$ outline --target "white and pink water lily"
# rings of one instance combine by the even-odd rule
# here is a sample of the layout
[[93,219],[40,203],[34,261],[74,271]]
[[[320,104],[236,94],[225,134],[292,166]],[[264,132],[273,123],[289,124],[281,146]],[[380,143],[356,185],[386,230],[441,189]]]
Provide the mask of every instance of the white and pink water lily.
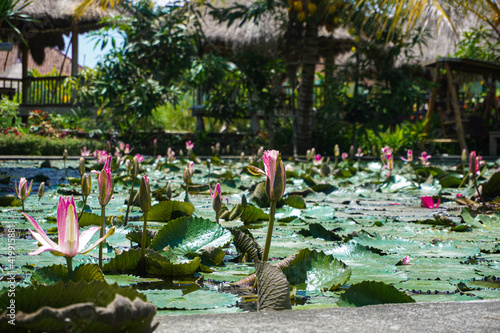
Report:
[[430,166],[431,163],[428,160],[433,156],[426,154],[428,153],[424,151],[420,154],[422,155],[418,158],[421,160],[422,165],[427,167]]
[[408,163],[412,162],[413,160],[413,153],[411,149],[408,149],[407,152],[407,156],[406,158],[402,157],[400,158],[404,161]]
[[81,150],[81,157],[86,157],[90,156],[91,153],[90,149],[89,151],[85,145]]
[[319,166],[323,164],[323,162],[324,158],[319,154],[316,154],[313,159],[313,164],[317,166]]
[[186,149],[186,150],[190,151],[190,150],[194,149],[194,143],[193,143],[189,140],[185,143]]
[[28,253],[30,255],[37,255],[44,252],[49,251],[55,252],[56,255],[60,255],[71,258],[79,254],[85,254],[89,252],[101,242],[113,234],[115,230],[114,227],[109,230],[104,237],[100,238],[94,243],[88,247],[86,247],[93,236],[101,227],[92,227],[80,234],[76,210],[73,197],[60,197],[57,212],[58,244],[51,240],[35,220],[30,216],[24,213],[23,214],[33,227],[35,231],[28,229],[32,235],[42,246],[32,252]]
[[25,177],[21,177],[18,185],[16,180],[15,183],[15,188],[16,194],[21,201],[23,201],[27,199],[31,192],[32,188],[33,180],[30,181],[29,186],[27,181]]
[[95,150],[93,153],[93,155],[96,159],[98,164],[105,164],[107,159],[108,154],[106,150]]

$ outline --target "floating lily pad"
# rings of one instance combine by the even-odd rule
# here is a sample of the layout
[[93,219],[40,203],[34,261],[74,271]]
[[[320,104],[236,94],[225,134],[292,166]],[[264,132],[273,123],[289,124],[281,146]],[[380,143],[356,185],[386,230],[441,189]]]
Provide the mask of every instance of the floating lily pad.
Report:
[[365,281],[360,283],[353,285],[342,294],[340,300],[336,303],[340,306],[345,307],[358,307],[362,306],[392,303],[415,303],[414,299],[393,287],[382,282],[369,281]]

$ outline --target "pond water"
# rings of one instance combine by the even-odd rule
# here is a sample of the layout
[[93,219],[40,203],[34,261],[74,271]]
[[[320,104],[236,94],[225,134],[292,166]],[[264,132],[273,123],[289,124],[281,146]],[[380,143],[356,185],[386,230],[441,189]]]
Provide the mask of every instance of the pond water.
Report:
[[[340,290],[328,291],[311,288],[298,288],[293,304],[293,309],[335,306],[343,291],[351,285],[364,281],[379,281],[393,286],[414,298],[417,302],[477,300],[487,298],[500,298],[500,281],[496,280],[500,273],[500,219],[497,214],[488,213],[488,221],[472,214],[454,201],[458,193],[470,197],[475,191],[467,181],[461,188],[444,186],[443,176],[425,177],[415,188],[408,179],[415,179],[415,171],[410,172],[408,165],[397,165],[389,182],[382,184],[387,180],[379,162],[363,161],[358,172],[356,166],[339,165],[350,172],[322,178],[319,174],[313,177],[313,182],[333,185],[329,191],[311,193],[304,197],[306,208],[302,209],[285,205],[277,209],[276,222],[269,256],[273,262],[287,257],[304,248],[321,251],[345,263],[352,271],[350,279]],[[249,289],[230,285],[254,272],[253,262],[234,262],[238,252],[232,242],[224,248],[225,256],[222,265],[211,267],[212,272],[196,273],[192,276],[165,280],[155,277],[140,277],[128,274],[106,275],[106,281],[124,286],[131,285],[147,295],[148,299],[158,306],[158,315],[164,315],[256,311],[255,298],[250,296]],[[77,206],[81,207],[80,185],[70,185],[66,177],[79,177],[77,160],[68,160],[66,172],[62,160],[51,161],[51,168],[40,167],[43,160],[0,161],[0,196],[15,194],[13,182],[21,177],[34,178],[33,192],[26,202],[26,211],[46,230],[56,227],[55,216],[59,196],[74,194]],[[39,246],[27,231],[30,226],[21,215],[19,207],[0,207],[0,224],[14,224],[16,231],[16,253],[14,269],[10,271],[7,261],[7,230],[0,237],[0,263],[4,274],[15,274],[19,286],[29,285],[33,268],[65,263],[64,258],[45,253],[37,256],[26,255]],[[252,186],[264,179],[242,172],[246,163],[227,159],[224,164],[211,166],[210,175],[206,163],[196,163],[193,184],[221,183],[222,194],[228,198],[228,209],[240,203],[243,195],[250,199]],[[174,191],[173,200],[184,201],[182,173],[185,161],[177,160],[169,168],[158,166],[158,161],[150,160],[143,163],[141,175],[148,174],[152,191],[164,188],[169,181]],[[118,223],[116,233],[108,239],[104,257],[108,260],[136,245],[125,237],[129,232],[142,225],[140,208],[134,207],[130,214],[130,224],[126,227]],[[194,216],[215,221],[209,190],[190,192],[189,199],[194,208]],[[114,196],[106,208],[106,216],[124,216],[130,182],[116,182]],[[286,193],[299,192],[310,187],[311,181],[299,176],[311,167],[305,163],[295,164],[289,161],[285,165],[295,168],[287,180]],[[220,220],[221,227],[245,227],[250,231],[263,248],[267,229],[267,221],[245,224],[239,219],[231,221]],[[93,192],[87,203],[92,213],[101,214],[97,196],[97,181],[94,175],[92,179]],[[78,255],[74,260],[74,266],[97,262],[97,248],[86,255]],[[421,207],[421,196],[440,196],[440,208],[430,209]],[[461,175],[452,162],[446,162],[439,167],[447,174]],[[36,195],[40,180],[48,184],[45,195],[40,201]],[[160,230],[166,223],[151,221],[147,224],[150,230]],[[326,240],[324,229],[332,231],[343,240]],[[491,162],[481,182],[489,178],[496,168]],[[411,265],[397,265],[406,255],[411,259]],[[464,225],[463,231],[452,231],[453,226]],[[116,174],[125,172],[123,165]],[[4,279],[0,287],[8,287]],[[324,227],[318,232],[317,225]],[[135,190],[140,186],[136,180]]]

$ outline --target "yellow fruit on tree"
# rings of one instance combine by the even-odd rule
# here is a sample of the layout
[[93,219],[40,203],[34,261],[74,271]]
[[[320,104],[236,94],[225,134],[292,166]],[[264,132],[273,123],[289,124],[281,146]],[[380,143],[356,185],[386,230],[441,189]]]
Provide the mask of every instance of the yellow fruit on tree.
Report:
[[293,6],[294,10],[298,12],[302,12],[304,8],[302,1],[295,1],[293,4]]
[[310,15],[314,14],[315,10],[316,12],[317,6],[317,5],[313,3],[309,2],[307,6],[308,12]]
[[306,15],[305,11],[302,11],[297,14],[297,19],[301,22],[305,21],[306,17]]

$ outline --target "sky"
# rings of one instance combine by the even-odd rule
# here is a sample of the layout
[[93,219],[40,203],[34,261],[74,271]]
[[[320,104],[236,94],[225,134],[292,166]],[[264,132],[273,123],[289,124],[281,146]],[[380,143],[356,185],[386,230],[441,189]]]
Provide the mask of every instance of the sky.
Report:
[[[96,42],[95,36],[91,36],[87,33],[85,34],[79,34],[79,50],[78,61],[80,65],[86,67],[95,68],[98,62],[103,59],[104,55],[109,53],[111,46],[108,42],[108,46],[101,51],[100,46],[94,47]],[[153,0],[159,6],[163,6],[170,3],[175,2],[175,0]],[[110,34],[115,37],[118,43],[121,39],[121,36],[115,31]],[[69,44],[70,36],[64,36],[66,48]],[[71,46],[68,52],[68,57],[72,58]],[[64,49],[63,53],[67,51]]]

